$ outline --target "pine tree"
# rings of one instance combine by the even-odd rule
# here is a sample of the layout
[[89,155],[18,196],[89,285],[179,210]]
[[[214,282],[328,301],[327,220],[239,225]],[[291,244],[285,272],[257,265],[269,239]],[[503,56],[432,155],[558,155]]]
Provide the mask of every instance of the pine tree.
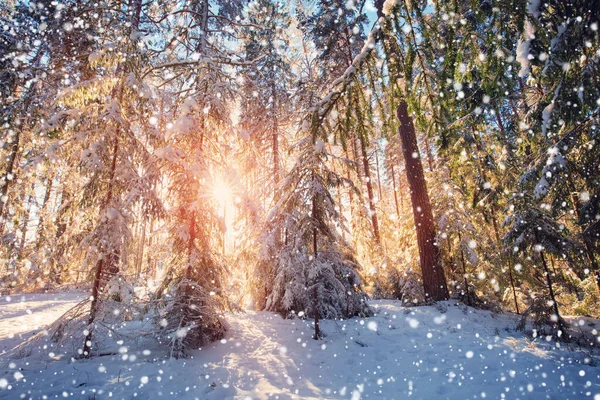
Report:
[[267,163],[272,165],[271,179],[274,194],[281,178],[281,170],[282,166],[280,150],[280,143],[283,131],[289,122],[286,110],[290,105],[288,90],[290,85],[291,71],[289,64],[283,54],[283,50],[289,46],[289,42],[286,38],[286,30],[290,25],[290,18],[282,3],[265,0],[251,2],[247,11],[248,24],[253,24],[244,30],[243,42],[247,59],[257,59],[252,65],[245,68],[244,75],[244,99],[241,112],[241,124],[260,155],[265,150],[270,153],[271,158]]
[[[313,317],[315,326],[315,338],[320,338],[319,319],[331,319],[370,315],[370,311],[361,288],[361,280],[358,271],[359,267],[350,250],[341,240],[337,227],[343,228],[331,190],[351,183],[328,168],[327,162],[333,155],[328,154],[322,140],[308,135],[296,145],[299,153],[295,164],[288,174],[282,187],[279,202],[270,213],[267,223],[264,251],[265,256],[259,265],[262,271],[270,271],[274,277],[273,288],[267,299],[266,310],[277,312],[287,317],[295,315]],[[276,226],[283,222],[286,229],[286,237],[284,243],[278,245],[272,236]]]

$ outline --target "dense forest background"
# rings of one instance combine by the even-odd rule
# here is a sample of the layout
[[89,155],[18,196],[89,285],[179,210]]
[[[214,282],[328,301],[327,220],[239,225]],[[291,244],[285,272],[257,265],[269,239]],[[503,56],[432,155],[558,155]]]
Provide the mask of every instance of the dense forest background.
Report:
[[474,306],[531,314],[552,325],[557,336],[564,332],[561,315],[600,316],[600,32],[600,8],[595,0],[471,0],[465,1],[367,0],[187,0],[175,1],[109,0],[3,1],[0,5],[0,293],[55,289],[72,285],[90,288],[89,306],[79,314],[88,327],[80,355],[91,355],[95,321],[111,317],[115,303],[132,301],[134,286],[149,286],[158,323],[176,352],[220,338],[225,328],[219,315],[225,310],[247,307],[314,319],[315,337],[319,337],[319,320],[370,315],[367,297],[400,299],[410,305],[452,298]]

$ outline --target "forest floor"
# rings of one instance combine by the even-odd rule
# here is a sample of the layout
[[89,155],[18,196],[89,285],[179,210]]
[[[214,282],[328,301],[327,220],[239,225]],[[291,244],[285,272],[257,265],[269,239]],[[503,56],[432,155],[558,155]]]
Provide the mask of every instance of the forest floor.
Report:
[[[274,313],[249,311],[227,316],[229,328],[226,338],[194,353],[187,359],[168,359],[164,349],[114,339],[120,347],[118,352],[88,360],[35,356],[12,360],[4,353],[54,320],[87,295],[81,292],[15,295],[0,299],[0,399],[32,398],[121,399],[404,399],[600,399],[600,369],[598,356],[574,345],[560,344],[540,338],[535,340],[515,330],[519,317],[511,314],[497,314],[447,302],[432,306],[407,308],[397,301],[371,301],[376,315],[370,318],[341,321],[322,321],[321,326],[326,335],[323,340],[312,340],[312,321],[286,320]],[[582,329],[600,329],[600,321],[584,319]]]

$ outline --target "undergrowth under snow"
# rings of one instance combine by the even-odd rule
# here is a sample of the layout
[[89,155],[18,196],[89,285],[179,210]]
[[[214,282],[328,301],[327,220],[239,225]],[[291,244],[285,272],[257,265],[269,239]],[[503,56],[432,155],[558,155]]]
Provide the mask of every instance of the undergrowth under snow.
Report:
[[[326,338],[316,341],[311,338],[313,328],[310,321],[283,319],[275,313],[249,311],[245,313],[226,315],[230,327],[225,339],[193,353],[191,359],[166,359],[166,349],[146,340],[141,343],[124,327],[102,343],[115,342],[102,351],[109,354],[88,360],[77,360],[41,353],[21,359],[9,359],[5,352],[57,318],[86,296],[81,293],[13,295],[10,302],[0,299],[0,354],[0,399],[51,399],[55,398],[110,399],[381,399],[600,399],[600,370],[597,357],[588,350],[539,338],[535,340],[513,329],[518,325],[518,316],[478,310],[451,302],[443,302],[435,306],[405,308],[397,301],[371,301],[376,316],[370,318],[320,322]],[[597,320],[584,319],[580,329],[600,329],[600,324]]]

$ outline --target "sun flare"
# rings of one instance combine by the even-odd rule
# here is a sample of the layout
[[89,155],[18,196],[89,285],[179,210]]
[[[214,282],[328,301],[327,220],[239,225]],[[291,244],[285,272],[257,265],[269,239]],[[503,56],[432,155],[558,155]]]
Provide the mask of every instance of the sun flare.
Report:
[[232,201],[233,197],[233,191],[230,185],[222,179],[218,179],[214,182],[212,192],[214,197],[219,203],[222,206]]

